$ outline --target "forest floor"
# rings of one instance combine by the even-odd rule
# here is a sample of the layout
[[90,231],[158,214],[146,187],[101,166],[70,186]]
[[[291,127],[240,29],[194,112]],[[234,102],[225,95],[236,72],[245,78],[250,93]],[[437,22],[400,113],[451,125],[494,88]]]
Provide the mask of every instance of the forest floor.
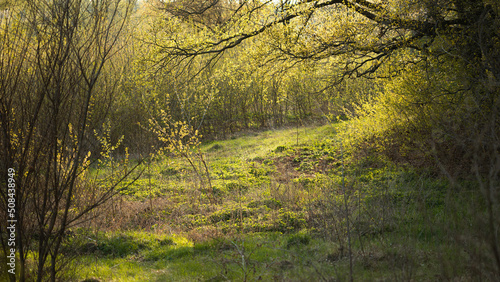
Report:
[[[463,226],[473,226],[472,206],[478,203],[473,189],[452,191],[447,180],[431,172],[414,169],[408,165],[392,162],[379,155],[353,156],[336,137],[336,125],[282,129],[240,134],[229,139],[201,144],[204,159],[193,157],[193,164],[201,172],[199,177],[185,158],[163,155],[148,162],[140,179],[122,190],[121,194],[97,212],[105,214],[84,228],[74,228],[67,244],[66,255],[77,257],[68,278],[77,281],[92,279],[106,281],[345,281],[352,275],[354,281],[413,281],[444,280],[467,281],[475,277],[474,266],[470,263],[475,257],[464,246],[472,234],[463,231]],[[203,173],[203,161],[208,165],[210,184]]]

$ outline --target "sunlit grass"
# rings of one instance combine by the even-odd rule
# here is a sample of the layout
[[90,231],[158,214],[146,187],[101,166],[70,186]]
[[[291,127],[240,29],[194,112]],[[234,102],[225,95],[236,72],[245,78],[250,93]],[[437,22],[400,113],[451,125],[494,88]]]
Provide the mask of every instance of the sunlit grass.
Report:
[[[191,281],[215,279],[217,281],[241,281],[245,279],[269,281],[277,277],[284,280],[307,281],[312,278],[348,279],[348,256],[337,244],[314,236],[307,240],[296,240],[296,236],[277,233],[251,233],[234,237],[211,240],[194,244],[185,238],[176,237],[174,246],[160,247],[155,250],[144,250],[139,253],[120,258],[112,257],[88,256],[79,257],[78,263],[83,266],[79,274],[81,278],[95,278],[105,281]],[[363,247],[356,243],[355,250],[357,258],[354,265],[355,277],[361,280],[383,279],[407,280],[405,279],[432,280],[442,267],[437,262],[442,258],[456,255],[456,251],[444,245],[439,247],[409,237],[393,236],[379,236],[363,239]],[[146,235],[151,240],[156,240],[154,236]]]
[[[449,234],[454,234],[452,214],[448,214],[446,202],[448,183],[444,180],[395,164],[384,158],[372,157],[353,159],[348,155],[343,170],[334,125],[299,128],[299,141],[297,146],[297,128],[243,134],[237,138],[203,144],[201,148],[210,171],[212,190],[203,188],[184,159],[169,154],[148,163],[140,180],[121,196],[128,205],[122,210],[117,222],[128,220],[122,230],[104,232],[95,238],[98,248],[91,253],[80,256],[79,263],[83,266],[78,277],[87,278],[94,277],[104,281],[274,281],[348,280],[349,276],[349,259],[345,212],[345,199],[349,209],[349,214],[354,276],[355,280],[429,280],[468,277],[463,263],[467,261],[454,242],[448,242]],[[344,199],[343,179],[345,182],[348,198]],[[442,261],[456,261],[453,265]]]
[[[273,151],[279,146],[285,146],[289,147],[299,144],[307,144],[312,141],[320,140],[326,137],[334,138],[334,129],[329,124],[317,127],[309,127],[289,128],[273,130],[269,130],[255,133],[248,133],[244,134],[238,138],[221,141],[211,142],[202,146],[202,150],[214,160],[228,158],[241,158],[244,160],[250,160],[259,157],[264,157]],[[220,148],[214,150],[218,145]]]
[[[184,258],[192,257],[193,251],[193,242],[186,238],[178,235],[167,236],[163,234],[153,234],[149,232],[133,231],[135,232],[113,233],[109,233],[103,234],[97,237],[97,250],[93,254],[80,256],[76,263],[79,265],[84,266],[79,273],[79,277],[86,278],[94,278],[101,279],[105,281],[154,281],[155,277],[167,271],[171,262],[181,260]],[[138,249],[131,247],[139,245]],[[117,245],[116,241],[122,241]]]

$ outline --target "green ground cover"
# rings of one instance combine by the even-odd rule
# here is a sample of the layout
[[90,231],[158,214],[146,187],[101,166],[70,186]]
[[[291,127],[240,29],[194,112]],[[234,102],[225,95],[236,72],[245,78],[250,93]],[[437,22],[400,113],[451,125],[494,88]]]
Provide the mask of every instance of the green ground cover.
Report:
[[68,255],[77,255],[75,280],[96,279],[103,281],[342,281],[349,279],[351,263],[353,279],[359,281],[389,281],[467,279],[475,276],[473,267],[469,264],[474,255],[465,252],[463,236],[473,236],[460,231],[467,225],[472,229],[475,224],[472,206],[481,202],[473,189],[452,190],[446,180],[402,164],[396,164],[382,157],[353,157],[347,149],[343,154],[333,126],[325,125],[241,134],[231,139],[202,144],[201,149],[209,169],[212,188],[202,186],[188,163],[180,157],[164,155],[149,163],[140,179],[126,189],[106,207],[106,215],[92,223],[101,226],[99,231],[94,227],[73,229],[75,241],[68,241]]

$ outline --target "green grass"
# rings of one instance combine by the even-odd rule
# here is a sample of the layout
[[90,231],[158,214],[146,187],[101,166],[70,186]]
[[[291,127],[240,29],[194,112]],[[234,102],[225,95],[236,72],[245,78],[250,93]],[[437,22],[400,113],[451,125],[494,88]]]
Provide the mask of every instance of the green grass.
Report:
[[469,265],[473,257],[465,254],[458,236],[471,236],[465,223],[475,221],[474,208],[480,201],[476,190],[469,188],[458,191],[451,190],[446,180],[392,162],[381,156],[353,157],[346,153],[343,161],[333,126],[299,128],[298,146],[296,128],[242,134],[238,138],[202,144],[201,148],[210,171],[212,189],[202,186],[185,159],[172,156],[163,156],[149,163],[140,179],[122,192],[116,215],[103,219],[111,229],[93,234],[76,261],[81,266],[78,275],[81,279],[94,277],[106,281],[310,281],[347,280],[349,275],[349,261],[346,213],[346,203],[349,217],[354,279],[363,281],[382,280],[386,281],[467,279],[475,276]]
[[[297,134],[298,136],[298,144],[308,144],[312,141],[317,141],[325,138],[335,138],[334,128],[329,125],[324,125],[319,127],[308,127],[292,128],[264,131],[257,133],[250,133],[244,134],[238,138],[221,141],[217,141],[202,145],[202,150],[215,160],[222,159],[235,159],[252,160],[258,158],[266,158],[270,153],[282,150],[297,145]],[[215,151],[213,147],[220,147]]]
[[[96,278],[107,281],[242,281],[246,278],[250,281],[260,280],[271,281],[276,278],[287,281],[309,281],[309,279],[335,279],[346,280],[348,273],[348,255],[338,244],[310,235],[305,230],[295,234],[287,235],[280,233],[251,233],[229,238],[215,239],[194,244],[185,238],[174,239],[174,245],[159,246],[153,249],[144,249],[137,253],[123,257],[107,256],[81,256],[78,263],[87,266],[78,273],[81,278]],[[431,243],[427,243],[411,238],[401,237],[394,233],[392,236],[376,237],[364,240],[363,252],[358,242],[354,247],[356,254],[354,269],[356,280],[371,280],[382,279],[395,281],[412,279],[417,280],[435,280],[441,272],[441,265],[436,264],[441,259],[457,255],[457,251],[444,245],[437,247]]]

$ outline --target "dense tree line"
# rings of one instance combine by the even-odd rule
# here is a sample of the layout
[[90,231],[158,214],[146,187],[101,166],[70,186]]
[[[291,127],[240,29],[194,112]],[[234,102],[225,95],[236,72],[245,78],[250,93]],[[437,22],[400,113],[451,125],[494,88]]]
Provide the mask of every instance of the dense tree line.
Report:
[[253,126],[258,127],[287,124],[320,112],[332,116],[347,115],[351,120],[343,138],[356,151],[380,152],[395,160],[426,166],[432,165],[434,170],[447,175],[454,184],[460,178],[473,179],[484,197],[488,213],[486,242],[490,245],[496,267],[500,270],[500,247],[497,232],[499,224],[500,140],[500,22],[498,1],[478,0],[367,1],[362,0],[248,1],[179,1],[150,1],[161,16],[151,27],[142,43],[146,56],[139,60],[155,79],[180,82],[160,89],[158,97],[170,97],[170,102],[159,106],[165,108],[178,106],[170,110],[188,122],[192,121],[206,127],[200,130],[207,135],[219,134]]
[[146,25],[150,29],[138,35],[140,48],[139,67],[135,72],[148,75],[149,87],[156,91],[144,96],[146,100],[159,99],[160,107],[167,108],[178,118],[194,124],[207,136],[219,136],[246,128],[282,125],[322,114],[359,116],[371,115],[366,111],[379,101],[386,99],[386,113],[393,112],[385,123],[387,130],[392,125],[393,136],[405,136],[418,142],[409,147],[424,147],[431,151],[435,149],[440,158],[455,154],[471,161],[468,149],[479,142],[486,146],[498,137],[494,134],[479,140],[470,137],[497,131],[496,117],[498,102],[499,61],[498,4],[494,1],[462,1],[438,0],[403,2],[399,1],[287,1],[275,2],[249,1],[217,1],[149,1],[156,17]]
[[[443,172],[453,178],[474,175],[487,203],[491,249],[500,269],[500,248],[498,244],[500,161],[500,89],[500,5],[494,0],[461,0],[377,1],[355,0],[253,1],[210,0],[142,1],[138,2],[107,0],[62,0],[28,1],[0,2],[0,67],[1,185],[6,188],[9,168],[15,168],[20,189],[16,195],[21,280],[32,274],[40,281],[47,277],[54,281],[62,264],[59,255],[65,231],[114,194],[115,186],[90,185],[84,175],[93,160],[112,157],[113,144],[120,141],[134,156],[141,157],[155,150],[159,143],[149,121],[172,131],[164,134],[176,135],[182,127],[183,137],[226,138],[237,131],[300,124],[327,117],[330,121],[344,117],[352,120],[343,138],[356,149],[375,149],[395,159],[434,159]],[[1,189],[2,221],[7,219],[8,194]],[[36,269],[26,269],[27,261],[36,248]],[[7,253],[6,231],[2,229],[2,248]],[[37,235],[38,246],[29,245]],[[130,30],[126,25],[132,12]],[[121,177],[111,176],[116,184]]]

